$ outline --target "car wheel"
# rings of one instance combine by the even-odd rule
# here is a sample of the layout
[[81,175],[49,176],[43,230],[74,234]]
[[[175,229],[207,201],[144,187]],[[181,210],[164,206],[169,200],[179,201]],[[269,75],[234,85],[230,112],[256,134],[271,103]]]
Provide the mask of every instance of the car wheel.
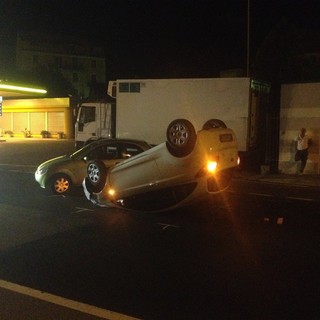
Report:
[[72,185],[72,181],[71,180],[67,175],[63,174],[57,174],[50,179],[48,187],[54,194],[56,194],[60,195],[68,193],[70,190]]
[[226,124],[221,120],[217,119],[211,119],[207,121],[206,121],[202,128],[204,130],[208,130],[214,128],[227,128]]
[[93,189],[94,192],[98,192],[101,191],[105,184],[107,171],[105,166],[103,162],[100,160],[93,160],[88,163],[87,170],[87,179],[90,183],[92,185]]
[[182,157],[186,156],[192,152],[194,148],[196,141],[196,133],[194,127],[191,122],[185,119],[176,119],[170,123],[167,129],[166,135],[167,139],[167,143],[166,143],[168,151],[173,155],[177,157]]

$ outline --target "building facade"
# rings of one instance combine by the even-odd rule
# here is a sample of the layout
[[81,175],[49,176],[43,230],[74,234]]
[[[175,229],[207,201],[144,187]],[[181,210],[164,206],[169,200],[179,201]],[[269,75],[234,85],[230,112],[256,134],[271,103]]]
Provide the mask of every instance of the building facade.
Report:
[[57,71],[63,75],[66,80],[68,80],[75,90],[75,94],[80,97],[85,98],[89,96],[90,88],[91,84],[106,84],[106,67],[105,63],[104,50],[85,41],[71,38],[62,38],[61,36],[33,33],[21,33],[17,35],[16,48],[16,67],[22,71],[32,71],[40,66],[45,67],[52,72]]
[[40,98],[36,99],[21,99],[3,100],[2,105],[2,115],[0,118],[0,136],[23,138],[27,132],[29,137],[38,138],[36,137],[59,138],[73,138],[74,134],[73,115],[70,103],[70,98]]
[[295,140],[298,135],[302,127],[306,128],[308,136],[312,139],[312,144],[309,150],[309,156],[304,173],[309,174],[320,174],[320,109],[320,83],[297,83],[295,84],[286,84],[282,85],[281,92],[280,128],[279,137],[279,170],[284,173],[296,173],[298,164],[294,159],[296,149]]

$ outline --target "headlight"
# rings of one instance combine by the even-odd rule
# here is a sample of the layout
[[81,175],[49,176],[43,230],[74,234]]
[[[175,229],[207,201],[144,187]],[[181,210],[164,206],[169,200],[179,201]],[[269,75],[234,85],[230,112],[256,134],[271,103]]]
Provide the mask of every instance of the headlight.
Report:
[[40,168],[40,166],[37,170],[37,174],[41,175],[45,174],[48,170],[48,167],[44,167]]

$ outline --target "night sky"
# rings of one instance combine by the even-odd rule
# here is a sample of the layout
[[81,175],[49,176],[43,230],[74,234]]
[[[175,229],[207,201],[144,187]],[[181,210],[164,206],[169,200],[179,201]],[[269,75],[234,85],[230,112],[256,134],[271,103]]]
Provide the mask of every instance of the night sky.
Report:
[[[105,49],[107,66],[107,77],[112,78],[185,77],[195,77],[218,76],[221,69],[246,68],[247,42],[247,0],[158,0],[92,0],[88,1],[76,0],[0,0],[0,33],[13,34],[19,30],[38,30],[63,36],[65,34],[92,41]],[[284,19],[301,29],[320,30],[320,1],[310,0],[268,0],[250,0],[250,41],[251,55],[253,56],[263,39],[277,23]]]

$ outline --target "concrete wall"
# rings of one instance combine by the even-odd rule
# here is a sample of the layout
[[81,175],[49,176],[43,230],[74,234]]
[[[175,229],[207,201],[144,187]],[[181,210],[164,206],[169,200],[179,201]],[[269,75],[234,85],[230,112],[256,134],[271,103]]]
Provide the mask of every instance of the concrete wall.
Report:
[[294,140],[298,135],[301,128],[305,127],[310,138],[312,139],[313,143],[309,150],[309,159],[305,171],[306,174],[320,174],[320,156],[319,145],[320,123],[320,83],[303,83],[301,84],[283,84],[281,90],[281,100],[279,150],[279,170],[284,173],[296,173],[297,168],[297,164],[294,160],[295,148]]

